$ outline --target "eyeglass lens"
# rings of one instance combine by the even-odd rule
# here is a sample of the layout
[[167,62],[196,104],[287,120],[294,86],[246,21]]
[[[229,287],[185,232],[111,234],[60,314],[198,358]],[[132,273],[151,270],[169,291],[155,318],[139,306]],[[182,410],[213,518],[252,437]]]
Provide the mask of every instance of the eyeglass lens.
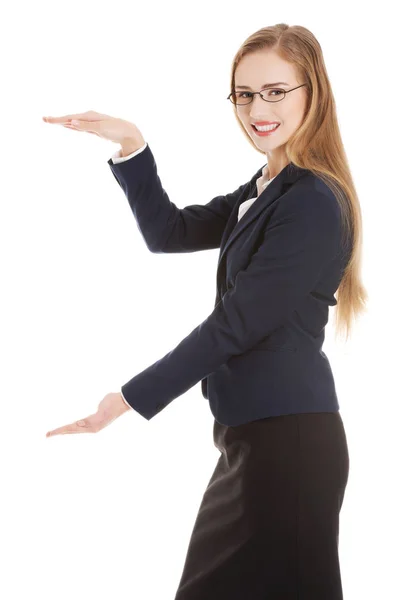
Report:
[[[269,88],[261,91],[261,93],[266,100],[274,102],[279,101],[283,98],[285,94],[285,90],[277,88]],[[252,93],[244,91],[235,91],[230,97],[231,101],[236,104],[249,104],[252,100]]]

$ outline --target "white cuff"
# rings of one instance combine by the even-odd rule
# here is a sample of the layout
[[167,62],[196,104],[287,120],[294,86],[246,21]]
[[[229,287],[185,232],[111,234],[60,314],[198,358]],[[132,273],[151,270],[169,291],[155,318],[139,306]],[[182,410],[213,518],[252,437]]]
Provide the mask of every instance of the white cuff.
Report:
[[122,398],[127,405],[127,406],[133,410],[131,406],[126,400],[122,392],[122,390],[120,390],[120,395],[121,393]]
[[111,158],[113,163],[116,164],[126,161],[135,156],[141,152],[146,148],[147,144],[146,142],[143,146],[134,152],[124,157],[121,157],[121,149],[118,150],[113,154]]

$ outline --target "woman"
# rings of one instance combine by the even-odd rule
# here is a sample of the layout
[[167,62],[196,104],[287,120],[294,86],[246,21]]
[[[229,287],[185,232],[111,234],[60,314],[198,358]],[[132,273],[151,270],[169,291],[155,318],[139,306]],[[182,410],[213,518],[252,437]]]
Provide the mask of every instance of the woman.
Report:
[[225,196],[216,196],[207,204],[177,209],[162,187],[153,154],[135,124],[94,112],[43,119],[120,143],[121,149],[108,161],[113,174],[126,195],[148,248],[153,252],[189,252],[220,247],[217,275],[217,293],[214,311],[173,350],[122,386],[121,392],[106,395],[94,415],[46,434],[97,432],[131,408],[148,420],[199,381],[214,417],[214,443],[221,453],[200,505],[175,600],[285,600],[298,599],[339,600],[343,598],[339,560],[339,516],[350,470],[347,443],[329,362],[322,348],[329,307],[337,305],[337,329],[350,331],[352,318],[363,310],[367,295],[360,279],[361,257],[361,211],[339,133],[334,101],[319,43],[307,28],[280,24],[259,30],[245,41],[233,60],[230,96],[236,120],[252,146],[269,160],[249,181]]

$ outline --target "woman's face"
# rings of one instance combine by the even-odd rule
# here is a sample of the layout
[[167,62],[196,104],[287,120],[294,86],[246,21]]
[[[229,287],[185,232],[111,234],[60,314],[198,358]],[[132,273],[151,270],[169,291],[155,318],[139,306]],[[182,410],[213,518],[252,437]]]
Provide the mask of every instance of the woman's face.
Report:
[[[286,142],[302,123],[305,113],[307,98],[306,87],[301,87],[290,92],[279,102],[266,102],[259,95],[255,95],[249,104],[236,106],[238,117],[256,146],[271,158],[282,151]],[[272,93],[272,96],[268,96],[268,87],[289,90],[306,82],[297,80],[294,66],[280,58],[273,50],[261,50],[252,53],[242,58],[235,72],[235,92],[245,93],[244,98],[249,97],[246,92],[256,92],[265,90],[268,98],[279,97],[279,93]],[[260,122],[261,121],[276,121],[281,124],[272,134],[263,136],[257,134],[251,123]],[[280,147],[280,151],[276,152]]]

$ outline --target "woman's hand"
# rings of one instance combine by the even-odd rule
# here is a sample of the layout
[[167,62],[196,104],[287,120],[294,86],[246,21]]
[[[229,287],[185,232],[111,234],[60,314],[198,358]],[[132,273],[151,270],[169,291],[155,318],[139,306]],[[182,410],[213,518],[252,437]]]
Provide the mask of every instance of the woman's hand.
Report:
[[88,416],[84,419],[58,428],[46,433],[46,437],[62,434],[79,433],[96,433],[104,428],[124,413],[130,410],[130,409],[124,401],[121,394],[119,393],[110,393],[105,396],[103,400],[99,403],[97,412]]
[[123,145],[128,141],[134,140],[138,148],[144,145],[145,141],[139,129],[132,123],[128,121],[92,111],[87,112],[67,115],[56,117],[42,117],[45,122],[53,124],[60,124],[65,127],[94,134],[100,137]]
[[[44,122],[55,124],[60,124],[65,127],[94,134],[102,138],[118,143],[123,147],[129,148],[129,152],[132,152],[145,144],[145,140],[137,127],[131,122],[92,111],[88,111],[83,113],[71,114],[58,117],[43,117]],[[124,401],[120,393],[108,393],[98,406],[97,412],[82,420],[61,427],[46,433],[46,437],[68,433],[96,433],[111,423],[117,418],[130,409]]]

